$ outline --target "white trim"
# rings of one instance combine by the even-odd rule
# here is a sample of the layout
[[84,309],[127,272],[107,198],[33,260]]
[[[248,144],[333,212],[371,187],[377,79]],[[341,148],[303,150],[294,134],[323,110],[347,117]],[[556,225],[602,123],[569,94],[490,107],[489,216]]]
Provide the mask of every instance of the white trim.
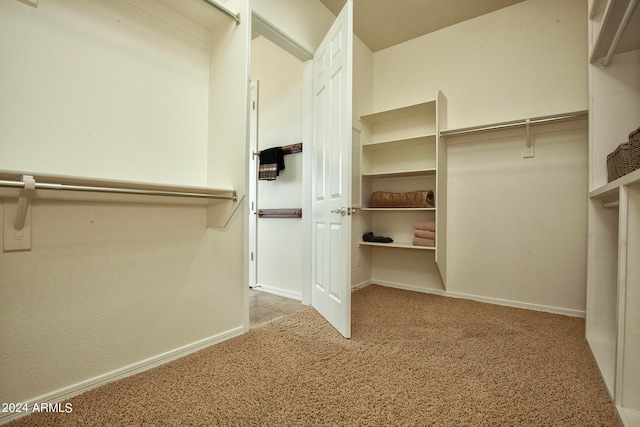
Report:
[[[312,248],[311,249],[312,225],[311,215],[312,209],[312,178],[311,173],[313,165],[313,159],[312,154],[313,148],[311,143],[305,146],[302,155],[302,204],[303,212],[308,213],[302,216],[302,255],[303,259],[302,266],[302,303],[306,305],[312,305]],[[303,93],[302,122],[303,140],[311,142],[313,136],[313,61],[308,61],[303,64]]]
[[446,291],[438,289],[426,288],[418,286],[410,285],[401,283],[377,280],[373,280],[372,283],[373,284],[404,290],[419,292],[433,294],[441,296],[447,296]]
[[374,283],[370,280],[367,280],[352,286],[353,287],[351,289],[353,293],[354,291],[362,289]]
[[272,294],[299,301],[302,301],[302,296],[301,292],[295,292],[282,289],[262,284],[258,284],[252,289],[259,291]]
[[295,40],[271,22],[254,10],[252,10],[252,30],[257,33],[260,34],[280,47],[284,50],[305,63],[313,58],[313,51]]
[[627,408],[617,405],[616,407],[624,426],[627,427],[640,426],[640,412]]
[[[244,327],[241,326],[230,330],[172,350],[112,371],[89,379],[37,397],[22,403],[27,403],[29,408],[32,408],[35,403],[58,403],[85,392],[108,383],[114,381],[137,374],[161,365],[229,339],[240,335],[244,333]],[[30,413],[0,413],[0,425],[29,414]]]
[[426,288],[398,283],[374,280],[372,283],[378,284],[384,286],[413,291],[433,294],[446,297],[466,299],[487,303],[518,308],[528,309],[536,311],[546,312],[574,317],[585,317],[585,311],[564,308],[509,300],[448,291],[437,289]]
[[252,81],[250,85],[249,114],[249,149],[248,164],[249,174],[248,185],[249,189],[248,214],[248,255],[249,261],[248,274],[249,278],[248,282],[250,287],[256,286],[257,281],[257,258],[258,254],[257,247],[257,199],[258,195],[257,186],[257,161],[256,156],[252,154],[258,151],[258,119],[259,97],[259,81]]

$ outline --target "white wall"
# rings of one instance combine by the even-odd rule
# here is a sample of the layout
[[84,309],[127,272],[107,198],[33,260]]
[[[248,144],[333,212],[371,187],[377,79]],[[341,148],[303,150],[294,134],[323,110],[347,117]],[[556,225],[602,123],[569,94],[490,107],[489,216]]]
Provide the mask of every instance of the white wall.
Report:
[[[246,175],[246,130],[249,24],[227,20],[215,31],[223,46],[207,43],[127,3],[119,1],[60,0],[56,2],[40,1],[37,9],[16,1],[0,2],[0,46],[3,59],[0,69],[0,168],[178,184],[231,186],[244,195]],[[207,207],[34,200],[32,204],[32,250],[0,254],[0,402],[55,401],[107,380],[126,375],[240,333],[249,328],[245,302],[246,266],[244,202],[223,229],[207,228]],[[231,101],[221,107],[209,104],[218,90],[215,85],[223,85]],[[248,1],[234,0],[226,4],[248,17]],[[224,46],[236,47],[234,52],[225,51]],[[217,80],[210,82],[210,70]]]
[[3,59],[0,72],[0,169],[152,182],[192,185],[206,185],[207,126],[209,70],[209,47],[206,43],[123,2],[63,0],[55,2],[41,2],[36,9],[16,1],[5,1],[0,4],[0,51]]
[[33,248],[30,252],[0,253],[0,400],[4,402],[23,401],[66,391],[67,387],[82,386],[81,382],[94,380],[202,340],[217,340],[219,335],[242,332],[242,287],[236,270],[228,267],[242,258],[242,220],[237,214],[226,230],[206,229],[206,210],[199,207],[168,207],[43,201],[32,203]]
[[375,53],[374,58],[374,110],[378,110],[433,99],[439,89],[448,97],[448,128],[456,128],[587,109],[587,70],[585,65],[587,48],[586,31],[586,2],[582,0],[528,0],[512,6]]
[[[450,146],[448,152],[448,218],[447,291],[516,304],[549,307],[573,314],[583,314],[585,301],[586,256],[587,130],[584,121],[573,130],[537,129],[535,158],[525,160],[521,154],[525,143],[524,128],[515,134],[481,134],[464,139],[465,144]],[[587,52],[586,1],[528,0],[512,6],[375,53],[374,52],[374,111],[433,99],[440,88],[448,99],[448,129],[587,109]],[[424,284],[422,275],[409,284],[417,287],[436,288],[440,286]],[[462,142],[461,138],[450,138],[450,142]],[[393,277],[391,269],[384,276]]]
[[[304,141],[302,116],[303,70],[303,63],[262,36],[252,40],[251,73],[251,81],[258,81],[258,150],[303,142],[303,150],[311,146],[310,141]],[[309,231],[303,229],[302,218],[258,218],[257,223],[257,284],[266,289],[294,298],[301,299],[304,280],[302,258],[304,253],[302,246],[307,240],[303,235]],[[285,155],[285,168],[275,181],[258,181],[258,209],[291,208],[302,208],[302,154]],[[302,211],[304,216],[311,213]]]
[[534,305],[540,308],[555,309],[577,315],[584,314],[586,299],[586,255],[587,177],[586,173],[588,132],[586,120],[537,127],[533,128],[534,158],[523,158],[522,153],[525,145],[524,130],[493,132],[471,138],[450,138],[448,153],[448,270],[447,290],[463,294]]

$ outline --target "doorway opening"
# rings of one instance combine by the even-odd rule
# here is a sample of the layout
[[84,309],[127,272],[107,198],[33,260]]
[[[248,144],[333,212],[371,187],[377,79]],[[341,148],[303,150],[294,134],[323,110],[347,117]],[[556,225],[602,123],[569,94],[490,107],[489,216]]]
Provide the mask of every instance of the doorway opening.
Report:
[[[308,240],[308,225],[304,210],[304,152],[305,128],[303,122],[304,101],[305,63],[312,55],[254,12],[252,18],[253,29],[251,49],[250,151],[249,202],[249,313],[250,327],[302,308],[306,292],[303,288],[308,282],[305,244]],[[295,144],[303,142],[303,152],[284,156],[285,169],[280,171],[275,180],[260,180],[258,171],[260,151],[271,148]],[[259,212],[266,209],[300,209],[303,213],[302,218],[260,218]]]

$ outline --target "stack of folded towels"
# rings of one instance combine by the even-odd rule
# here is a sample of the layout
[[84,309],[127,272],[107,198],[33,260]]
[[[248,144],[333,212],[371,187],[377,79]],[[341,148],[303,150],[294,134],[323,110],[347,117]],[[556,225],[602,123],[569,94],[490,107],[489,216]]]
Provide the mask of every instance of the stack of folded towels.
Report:
[[435,222],[431,221],[417,221],[415,224],[415,229],[413,243],[414,246],[422,246],[435,247],[435,238],[436,240],[435,231]]

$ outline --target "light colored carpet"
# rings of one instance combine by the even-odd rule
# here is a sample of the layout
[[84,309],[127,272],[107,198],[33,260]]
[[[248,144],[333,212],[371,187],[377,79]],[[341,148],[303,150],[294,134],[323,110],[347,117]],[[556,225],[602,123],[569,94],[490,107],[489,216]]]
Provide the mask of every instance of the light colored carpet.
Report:
[[353,293],[352,304],[353,339],[344,339],[310,307],[252,329],[248,333],[146,372],[102,386],[71,399],[74,411],[70,414],[35,414],[17,421],[11,426],[68,425],[104,425],[363,426],[620,426],[617,415],[609,399],[584,337],[584,319],[575,318],[374,286]]

